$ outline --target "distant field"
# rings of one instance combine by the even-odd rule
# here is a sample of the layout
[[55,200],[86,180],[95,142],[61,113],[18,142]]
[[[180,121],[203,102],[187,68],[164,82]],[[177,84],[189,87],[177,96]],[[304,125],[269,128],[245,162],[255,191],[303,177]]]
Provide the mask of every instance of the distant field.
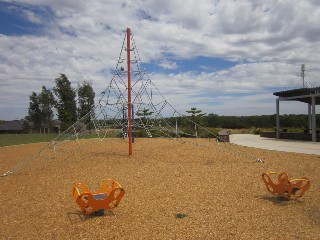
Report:
[[24,144],[42,142],[49,142],[57,136],[57,134],[0,134],[0,147],[14,145]]

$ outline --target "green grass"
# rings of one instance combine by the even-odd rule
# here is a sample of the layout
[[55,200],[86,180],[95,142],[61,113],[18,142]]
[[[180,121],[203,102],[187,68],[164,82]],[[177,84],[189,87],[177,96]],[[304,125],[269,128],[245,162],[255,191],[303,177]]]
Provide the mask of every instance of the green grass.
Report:
[[0,147],[14,145],[24,144],[42,142],[49,142],[57,136],[57,134],[0,134]]
[[[49,142],[55,139],[58,135],[59,134],[0,134],[0,147],[14,145],[25,144],[43,142]],[[78,135],[78,138],[81,139],[98,138],[99,136],[100,135],[94,133],[92,134],[88,134]],[[71,136],[66,135],[64,136],[66,137],[60,137],[55,141],[64,140]],[[110,134],[106,136],[102,135],[99,137],[113,137],[115,136]],[[74,134],[72,138],[70,139],[75,139],[75,138]]]

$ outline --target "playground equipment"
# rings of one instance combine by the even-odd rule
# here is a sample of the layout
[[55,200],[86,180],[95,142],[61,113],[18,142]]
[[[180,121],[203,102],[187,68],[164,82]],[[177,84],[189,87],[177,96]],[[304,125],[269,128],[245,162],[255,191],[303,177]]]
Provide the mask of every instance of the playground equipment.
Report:
[[[268,172],[262,174],[262,178],[269,192],[273,194],[281,196],[289,200],[292,199],[296,199],[302,197],[305,193],[310,187],[310,181],[308,178],[304,177],[297,179],[295,179],[289,180],[288,174],[284,172],[278,173],[280,172]],[[278,180],[278,182],[275,181]]]
[[[121,124],[123,140],[124,139],[128,137],[128,126],[127,109],[125,105],[123,107],[122,113],[122,117]],[[132,117],[132,121],[134,121],[134,106],[132,103],[131,107]],[[134,124],[132,124],[132,143],[134,143]]]
[[[135,135],[142,132],[151,138],[164,138],[178,140],[184,143],[186,142],[208,148],[220,148],[222,152],[238,156],[258,162],[263,163],[264,161],[232,144],[228,144],[224,136],[218,136],[206,128],[197,123],[188,116],[182,114],[170,104],[155,84],[150,78],[141,61],[139,52],[130,29],[128,28],[124,37],[121,50],[113,76],[106,88],[101,93],[101,98],[86,115],[77,120],[74,124],[56,137],[37,152],[24,158],[14,166],[7,170],[0,169],[0,178],[51,161],[61,156],[66,157],[78,152],[84,147],[89,147],[86,140],[84,145],[80,140],[89,138],[99,139],[99,141],[121,137],[129,143],[129,156],[133,155],[133,144],[135,139]],[[201,142],[187,141],[187,138],[197,138],[197,132],[186,130],[188,129],[196,129],[200,130],[207,136],[216,136],[219,142],[221,139],[222,144],[213,146],[211,141]],[[148,114],[135,118],[134,113],[142,113],[147,110]],[[94,140],[90,144],[97,144]]]
[[121,187],[119,183],[110,179],[104,181],[101,190],[97,192],[90,192],[86,186],[82,183],[75,184],[72,189],[72,194],[80,208],[83,214],[88,215],[88,214],[99,213],[99,214],[103,213],[105,209],[112,209],[118,206],[121,200],[125,193],[125,190]]

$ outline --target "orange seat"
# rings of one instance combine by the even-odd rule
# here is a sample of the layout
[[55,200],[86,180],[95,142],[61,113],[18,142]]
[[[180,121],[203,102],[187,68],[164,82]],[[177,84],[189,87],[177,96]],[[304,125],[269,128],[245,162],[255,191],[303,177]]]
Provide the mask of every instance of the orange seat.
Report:
[[[286,198],[287,199],[296,199],[302,197],[305,193],[310,187],[310,181],[308,178],[304,177],[302,178],[289,180],[287,173],[283,172],[280,173],[276,172],[267,172],[269,173],[264,173],[262,174],[262,178],[269,192]],[[278,182],[275,181],[278,180]]]
[[106,209],[112,209],[118,206],[121,200],[125,193],[124,189],[120,186],[121,185],[112,179],[108,179],[104,181],[101,190],[97,192],[90,192],[86,186],[82,183],[75,184],[72,189],[72,194],[75,199],[81,210],[85,214],[89,214],[100,211]]

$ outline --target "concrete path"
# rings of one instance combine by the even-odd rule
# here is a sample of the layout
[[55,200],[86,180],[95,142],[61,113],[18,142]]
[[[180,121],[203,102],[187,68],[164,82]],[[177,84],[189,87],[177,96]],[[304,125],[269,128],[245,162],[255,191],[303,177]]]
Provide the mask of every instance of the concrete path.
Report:
[[246,134],[231,134],[230,137],[230,142],[239,145],[257,148],[288,152],[292,152],[310,154],[315,154],[320,155],[320,142],[297,141],[293,140],[281,139],[263,138],[258,135]]

